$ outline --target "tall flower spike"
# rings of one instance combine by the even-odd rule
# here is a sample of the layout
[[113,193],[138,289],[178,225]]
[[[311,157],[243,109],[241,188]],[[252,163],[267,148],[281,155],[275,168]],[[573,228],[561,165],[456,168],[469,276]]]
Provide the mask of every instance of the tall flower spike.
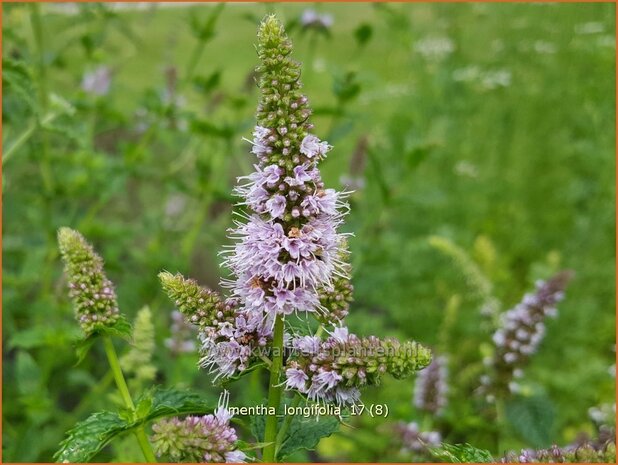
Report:
[[229,252],[224,264],[229,267],[235,276],[235,280],[222,284],[232,288],[234,294],[241,299],[241,311],[255,312],[261,315],[289,314],[298,311],[324,313],[323,303],[324,293],[334,289],[334,280],[338,277],[345,277],[347,269],[339,258],[344,236],[336,232],[341,220],[340,209],[348,208],[336,191],[324,187],[317,165],[331,147],[310,133],[308,99],[301,93],[300,66],[290,58],[292,48],[280,22],[272,16],[267,16],[261,24],[258,33],[258,48],[261,98],[257,111],[257,124],[253,134],[252,151],[257,157],[254,174],[240,178],[244,183],[236,188],[236,193],[244,199],[239,203],[249,208],[245,223],[238,223],[231,236],[238,242]]
[[113,284],[104,274],[103,261],[93,248],[80,233],[69,228],[64,227],[59,230],[57,235],[60,252],[65,265],[65,273],[68,279],[69,294],[74,306],[76,317],[87,336],[99,329],[113,326],[120,318],[116,296]]
[[523,368],[530,358],[536,351],[545,334],[545,321],[547,317],[555,317],[557,313],[556,305],[564,298],[564,291],[573,274],[568,271],[563,271],[547,281],[539,281],[536,285],[536,292],[532,294],[526,294],[521,302],[512,309],[502,315],[501,325],[493,335],[493,341],[495,345],[495,353],[493,358],[488,360],[491,373],[481,378],[482,386],[480,392],[486,395],[488,401],[492,401],[497,396],[504,396],[518,387],[515,379],[523,375]]

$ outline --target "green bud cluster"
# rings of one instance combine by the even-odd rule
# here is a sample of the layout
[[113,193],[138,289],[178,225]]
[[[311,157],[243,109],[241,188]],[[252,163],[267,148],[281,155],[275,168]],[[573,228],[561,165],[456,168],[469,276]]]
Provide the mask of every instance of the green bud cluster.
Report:
[[102,258],[95,252],[93,248],[80,233],[69,228],[63,227],[58,232],[57,238],[61,255],[65,266],[65,273],[68,279],[69,295],[72,301],[77,319],[87,336],[101,328],[113,326],[120,318],[115,290],[113,284],[105,275]]
[[155,329],[152,320],[152,314],[149,308],[146,306],[138,311],[133,326],[133,334],[132,347],[120,360],[121,366],[125,372],[134,375],[135,380],[138,384],[142,382],[149,382],[153,381],[156,375],[156,369],[152,362],[152,356],[155,350]]
[[351,267],[348,262],[349,253],[346,243],[341,246],[340,260],[343,263],[342,270],[345,276],[337,275],[333,281],[332,288],[322,288],[319,293],[320,304],[324,311],[316,315],[321,324],[327,325],[330,324],[337,325],[342,323],[348,314],[350,305],[353,300],[353,286],[351,282]]
[[227,321],[234,322],[235,308],[230,301],[223,302],[217,292],[210,290],[199,285],[195,280],[186,278],[179,273],[174,275],[168,272],[161,272],[159,276],[163,289],[176,306],[186,317],[189,322],[195,325],[201,330],[205,330],[216,326],[220,323]]
[[268,15],[259,26],[257,51],[261,64],[255,69],[260,77],[258,83],[261,93],[256,116],[258,125],[271,130],[267,144],[273,149],[264,161],[265,164],[277,164],[290,172],[296,165],[307,160],[299,151],[301,142],[313,126],[308,121],[311,112],[308,106],[308,100],[301,92],[302,85],[300,80],[301,72],[300,64],[291,58],[292,45],[284,30],[283,25],[272,15]]
[[409,342],[401,343],[395,339],[389,338],[382,340],[374,336],[360,337],[350,333],[345,339],[339,337],[331,336],[321,343],[319,351],[315,354],[308,355],[303,354],[295,360],[290,361],[289,366],[294,368],[301,369],[307,374],[318,373],[323,370],[334,371],[343,377],[341,385],[347,387],[357,387],[379,385],[384,374],[389,374],[398,379],[404,378],[416,371],[426,367],[431,361],[431,354],[429,350],[415,342]]

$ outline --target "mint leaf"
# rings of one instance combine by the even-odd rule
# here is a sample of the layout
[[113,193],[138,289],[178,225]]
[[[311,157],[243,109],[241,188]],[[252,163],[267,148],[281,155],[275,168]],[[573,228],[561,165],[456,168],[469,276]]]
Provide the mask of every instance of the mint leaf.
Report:
[[79,463],[88,462],[98,453],[116,436],[126,431],[130,428],[129,423],[121,419],[117,413],[106,411],[101,412],[97,412],[78,424],[67,433],[67,438],[60,443],[60,448],[53,457],[58,462],[75,462]]
[[505,415],[507,420],[517,434],[525,441],[532,446],[537,447],[543,447],[550,443],[553,436],[552,432],[555,415],[555,409],[550,399],[544,396],[536,396],[532,397],[517,397],[505,404]]
[[442,461],[450,463],[492,463],[494,460],[490,453],[486,450],[477,448],[466,443],[453,445],[444,443],[439,447],[430,448],[431,454]]
[[114,437],[132,430],[152,420],[167,416],[186,414],[204,414],[212,410],[210,404],[198,394],[190,391],[170,389],[166,390],[155,388],[142,395],[136,403],[137,407],[135,412],[123,411],[119,413],[105,411],[94,414],[68,431],[66,439],[61,442],[60,448],[53,457],[57,462],[88,462],[108,444]]
[[313,450],[322,438],[327,437],[338,430],[339,426],[339,420],[335,417],[330,416],[326,417],[320,417],[316,422],[316,418],[306,418],[299,416],[295,416],[292,421],[279,451],[279,458],[283,458],[298,450],[302,449]]

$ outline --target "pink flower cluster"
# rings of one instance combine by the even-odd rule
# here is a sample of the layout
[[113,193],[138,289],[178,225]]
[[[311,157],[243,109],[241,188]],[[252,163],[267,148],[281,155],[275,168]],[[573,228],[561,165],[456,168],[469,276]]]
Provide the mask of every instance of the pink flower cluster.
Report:
[[[297,154],[292,154],[293,146],[286,137],[289,130],[285,127],[273,129],[257,126],[254,132],[253,151],[260,161],[251,175],[240,178],[246,182],[236,188],[236,193],[244,198],[241,203],[254,212],[246,217],[246,222],[238,222],[231,235],[237,242],[224,262],[232,271],[236,278],[222,284],[230,288],[243,304],[243,311],[266,315],[279,314],[287,315],[297,311],[314,312],[321,310],[319,290],[332,288],[333,277],[346,273],[344,264],[339,258],[343,235],[337,233],[337,228],[341,223],[341,214],[337,209],[346,206],[340,199],[341,195],[332,189],[324,189],[316,163],[331,147],[309,133],[301,140]],[[278,144],[282,147],[282,157],[279,163],[269,163]]]
[[201,416],[190,416],[180,419],[176,417],[169,419],[162,419],[155,423],[152,428],[154,433],[151,438],[157,457],[165,456],[175,461],[186,462],[219,463],[223,462],[232,463],[244,463],[246,458],[245,453],[237,449],[237,435],[235,429],[229,425],[232,416],[227,407],[229,400],[229,394],[226,390],[221,396],[218,407],[213,414]]

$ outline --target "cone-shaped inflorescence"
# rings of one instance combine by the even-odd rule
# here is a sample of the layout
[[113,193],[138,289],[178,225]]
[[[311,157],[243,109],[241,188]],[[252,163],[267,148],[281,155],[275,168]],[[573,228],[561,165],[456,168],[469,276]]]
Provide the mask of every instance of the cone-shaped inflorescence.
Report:
[[414,404],[417,409],[435,415],[440,415],[446,406],[447,402],[448,382],[447,378],[448,374],[447,360],[445,356],[433,357],[432,363],[424,370],[420,372],[416,381],[414,393]]
[[536,285],[536,292],[532,294],[526,294],[521,302],[512,309],[502,315],[501,325],[493,335],[493,341],[495,345],[495,352],[493,358],[489,360],[490,373],[483,377],[481,392],[485,394],[488,401],[493,401],[497,396],[502,397],[518,388],[515,379],[523,375],[522,369],[536,351],[545,334],[545,321],[547,317],[555,317],[557,313],[556,305],[564,298],[564,291],[572,276],[572,272],[564,271],[556,275],[547,281],[539,281]]
[[86,335],[90,334],[101,328],[113,326],[120,318],[115,291],[112,282],[105,276],[102,259],[80,233],[65,227],[58,231],[58,242],[61,255],[65,265],[65,273],[68,280],[69,294],[74,306],[76,317]]
[[298,390],[312,400],[323,402],[334,402],[341,405],[354,403],[359,400],[359,388],[379,384],[383,375],[388,373],[396,378],[403,378],[415,371],[423,368],[430,363],[431,357],[429,350],[413,342],[401,343],[394,339],[382,340],[372,336],[364,338],[349,333],[346,327],[337,327],[326,340],[322,341],[314,336],[306,336],[295,338],[292,342],[293,354],[288,360],[285,372],[286,378],[286,388]]
[[158,274],[164,289],[182,313],[186,316],[187,320],[198,327],[200,340],[202,344],[200,351],[201,356],[200,365],[211,370],[219,376],[227,377],[245,369],[256,354],[254,350],[259,347],[264,347],[271,336],[271,331],[269,325],[255,313],[251,314],[238,312],[239,303],[237,299],[233,298],[222,301],[217,293],[199,286],[196,281],[184,278],[181,274],[173,275],[167,272]]
[[157,456],[168,458],[175,462],[206,463],[243,463],[247,456],[237,448],[237,435],[235,429],[229,425],[232,416],[227,408],[228,395],[225,391],[221,397],[220,404],[214,414],[199,416],[190,416],[180,419],[176,417],[160,420],[154,424],[152,428],[154,433],[151,438]]
[[301,93],[300,66],[290,56],[292,48],[280,22],[272,16],[267,16],[260,26],[258,34],[258,53],[261,63],[257,70],[260,76],[259,85],[261,93],[252,150],[256,157],[255,172],[243,178],[244,183],[235,190],[248,210],[246,222],[238,223],[232,234],[238,243],[231,249],[225,262],[236,276],[233,281],[225,283],[242,302],[242,311],[285,315],[295,312],[325,313],[319,289],[332,290],[335,278],[346,276],[346,268],[341,261],[342,236],[336,232],[342,217],[337,207],[347,208],[340,195],[332,189],[325,189],[317,167],[318,161],[324,158],[330,146],[308,132],[313,127],[308,121],[310,113],[307,98]]

